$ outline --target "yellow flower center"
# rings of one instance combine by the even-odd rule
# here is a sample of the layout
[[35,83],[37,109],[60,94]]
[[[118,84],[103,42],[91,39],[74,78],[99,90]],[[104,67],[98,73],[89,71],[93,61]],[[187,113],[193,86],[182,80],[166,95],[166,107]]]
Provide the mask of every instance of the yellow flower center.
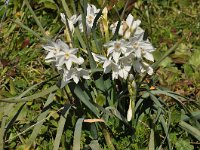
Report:
[[120,49],[121,45],[121,43],[115,43],[114,45],[115,49]]
[[94,21],[94,16],[90,15],[87,17],[87,19],[90,25],[91,23],[92,25],[93,19]]
[[70,55],[69,53],[66,53],[65,56],[66,59],[69,59]]

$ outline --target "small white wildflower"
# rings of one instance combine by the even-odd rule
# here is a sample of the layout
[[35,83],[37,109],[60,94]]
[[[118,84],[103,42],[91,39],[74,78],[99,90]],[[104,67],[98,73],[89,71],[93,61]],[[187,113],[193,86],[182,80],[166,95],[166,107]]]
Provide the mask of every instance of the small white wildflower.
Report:
[[[118,34],[122,36],[126,39],[129,39],[131,37],[132,33],[134,33],[136,31],[139,26],[141,22],[140,20],[134,20],[134,17],[130,14],[129,14],[126,20],[127,21],[122,21],[121,25],[120,26]],[[116,22],[110,26],[110,30],[111,29],[113,34],[115,33],[118,22],[118,21]]]
[[126,46],[127,44],[127,42],[126,41],[122,39],[122,40],[117,41],[113,41],[109,42],[104,45],[106,47],[108,47],[107,54],[107,56],[111,56],[115,61],[117,64],[119,60],[121,54],[124,54],[125,56],[129,54],[129,51],[126,50],[128,50]]
[[[99,13],[100,9],[97,9],[94,5],[90,4],[88,4],[87,7],[86,23],[87,32],[90,32],[93,26],[96,15]],[[83,31],[83,27],[82,23],[80,23],[79,28],[82,33]],[[81,18],[80,21],[82,20]]]
[[63,78],[61,82],[61,88],[63,87],[71,81],[71,79],[77,84],[79,81],[81,77],[85,79],[90,79],[89,72],[86,70],[82,68],[78,68],[74,67],[76,68],[71,68],[70,70],[64,69]]
[[64,63],[69,71],[72,65],[72,63],[75,63],[79,65],[83,63],[84,61],[85,60],[81,57],[78,58],[75,54],[79,51],[78,50],[77,48],[69,48],[69,46],[65,43],[60,40],[58,41],[61,49],[57,54],[56,57],[57,62],[56,60],[56,65],[58,69],[58,70],[62,69],[62,65],[63,67]]
[[133,66],[136,72],[137,70],[138,73],[142,73],[146,72],[150,75],[154,74],[153,73],[153,69],[149,64],[145,62],[140,59],[136,59],[133,64]]
[[[70,31],[73,33],[74,33],[74,24],[76,24],[79,19],[77,16],[78,15],[74,15],[72,16],[68,19],[67,19],[69,26]],[[66,18],[64,13],[60,13],[61,19],[61,20],[65,25],[66,27],[67,25]]]
[[60,51],[60,47],[58,43],[56,42],[50,42],[49,44],[41,46],[47,51],[48,51],[47,56],[45,58],[46,62],[55,62],[56,60],[56,56],[59,51]]

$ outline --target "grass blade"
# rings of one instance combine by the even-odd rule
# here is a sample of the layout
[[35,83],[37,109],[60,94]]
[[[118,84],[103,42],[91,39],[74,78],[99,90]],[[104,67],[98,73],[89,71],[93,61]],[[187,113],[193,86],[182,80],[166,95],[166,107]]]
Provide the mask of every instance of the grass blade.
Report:
[[91,110],[97,117],[99,116],[99,112],[98,112],[96,107],[91,103],[89,97],[86,92],[81,89],[78,85],[76,85],[73,91],[76,96]]
[[23,102],[30,101],[36,99],[40,97],[42,97],[46,95],[59,89],[57,86],[58,85],[55,85],[51,87],[38,93],[34,94],[33,95],[22,98],[10,99],[5,98],[7,99],[0,99],[0,102],[13,103]]
[[[170,139],[168,129],[168,127],[164,119],[163,115],[160,115],[160,118],[161,124],[163,128],[167,139],[168,147],[169,150],[172,150]],[[163,141],[164,143],[165,138]]]
[[181,121],[179,124],[181,128],[188,132],[189,133],[193,136],[198,140],[200,141],[200,131],[194,127],[190,125],[184,121]]
[[59,148],[60,143],[62,135],[63,135],[64,126],[66,121],[66,119],[70,109],[71,109],[71,105],[70,104],[66,104],[68,105],[65,105],[61,116],[58,124],[58,127],[55,140],[54,141],[54,146],[53,150],[58,150]]
[[38,123],[37,124],[34,128],[30,137],[27,142],[26,146],[25,146],[26,148],[24,149],[29,149],[35,140],[39,133],[43,123],[44,123],[45,119],[49,112],[49,108],[48,110],[47,106],[48,108],[53,101],[54,96],[56,95],[51,93],[48,98],[44,106],[44,107],[43,111],[44,110],[39,116],[37,120]]
[[80,150],[81,135],[82,128],[82,124],[84,119],[83,118],[79,118],[76,124],[74,134],[73,146],[73,150]]
[[27,6],[33,17],[40,29],[43,35],[47,38],[46,33],[42,25],[35,14],[28,1],[29,0],[24,0],[24,1]]
[[154,131],[155,130],[151,129],[150,137],[149,146],[149,150],[155,150],[155,145],[154,140],[155,142],[154,135]]

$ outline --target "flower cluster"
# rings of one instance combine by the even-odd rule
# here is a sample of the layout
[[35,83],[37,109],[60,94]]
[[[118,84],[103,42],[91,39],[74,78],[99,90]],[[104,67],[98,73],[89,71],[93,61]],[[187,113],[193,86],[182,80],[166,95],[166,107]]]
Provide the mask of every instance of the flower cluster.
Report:
[[84,63],[84,59],[81,57],[77,57],[78,48],[71,48],[64,42],[60,40],[55,41],[57,42],[51,42],[47,45],[44,45],[43,47],[48,53],[46,57],[45,56],[46,62],[53,62],[58,70],[59,71],[63,73],[63,79],[61,83],[61,87],[63,87],[68,83],[69,83],[72,78],[74,82],[77,83],[78,83],[81,76],[82,77],[85,79],[89,79],[90,78],[89,73],[88,71],[82,68],[79,68],[79,64],[80,65]]
[[[144,31],[143,29],[139,27],[141,21],[139,20],[134,20],[133,16],[130,13],[125,21],[122,21],[122,22],[119,29],[119,35],[123,36],[122,37],[121,39],[115,41],[111,41],[103,45],[107,48],[107,57],[99,55],[93,53],[93,54],[95,61],[100,62],[98,63],[103,63],[104,73],[112,72],[112,79],[118,79],[118,77],[120,77],[126,80],[132,68],[137,72],[141,74],[142,73],[146,72],[150,75],[152,75],[153,71],[152,67],[147,63],[149,62],[153,62],[154,60],[152,53],[155,50],[151,43],[150,43],[148,39],[147,40],[143,40],[144,36]],[[112,24],[110,28],[111,28],[113,35],[116,31],[116,25],[119,23],[117,22],[113,24]]]
[[[96,15],[99,13],[100,9],[97,9],[94,5],[88,4],[87,7],[86,23],[86,29],[88,33],[92,31],[91,30],[93,26]],[[74,26],[78,21],[80,31],[83,32],[82,16],[83,15],[76,16],[78,15],[74,15],[72,16],[68,19],[67,19],[69,26],[71,32],[74,33]],[[65,14],[64,16],[64,13],[59,14],[61,15],[61,21],[67,26]]]
[[[118,32],[119,37],[117,40],[108,42],[103,45],[106,50],[106,56],[92,53],[94,60],[99,64],[98,67],[103,67],[104,73],[112,73],[112,80],[116,79],[121,78],[126,80],[131,72],[136,72],[140,74],[147,72],[149,75],[153,75],[153,70],[149,63],[154,61],[152,53],[155,49],[149,41],[148,39],[144,41],[144,30],[139,26],[141,22],[140,20],[135,20],[133,16],[130,13],[126,19],[120,22],[116,22],[110,25],[110,29],[112,33]],[[48,53],[45,59],[48,62],[53,62],[58,70],[63,73],[62,87],[71,81],[72,78],[75,83],[78,83],[81,77],[85,79],[90,79],[89,71],[80,67],[84,62],[83,58],[77,56],[78,49],[70,47],[67,44],[60,40],[55,41],[57,42],[50,42],[50,44],[42,46]],[[67,20],[65,16],[62,12],[61,15],[61,21],[68,27],[72,34],[74,33],[75,24],[82,33],[83,31],[83,26],[82,21],[83,15],[74,15]],[[87,5],[86,22],[86,32],[89,33],[93,27],[95,18],[100,10],[93,5],[89,4]],[[119,29],[117,32],[117,27],[119,24]]]

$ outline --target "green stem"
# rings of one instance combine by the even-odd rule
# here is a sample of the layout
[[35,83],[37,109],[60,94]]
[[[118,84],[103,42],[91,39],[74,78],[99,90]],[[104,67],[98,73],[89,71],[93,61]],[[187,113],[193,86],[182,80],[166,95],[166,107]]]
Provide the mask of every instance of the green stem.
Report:
[[103,135],[104,135],[107,146],[112,150],[115,150],[115,148],[111,140],[111,138],[106,126],[105,125],[104,123],[100,123],[100,124],[102,128]]
[[40,29],[43,35],[47,38],[46,33],[42,25],[35,14],[28,1],[29,0],[24,0],[24,1],[26,4],[33,17]]
[[31,33],[35,36],[40,40],[43,41],[47,41],[41,37],[40,36],[40,35],[28,27],[26,26],[21,22],[17,19],[18,20],[14,20],[12,21],[18,25]]

